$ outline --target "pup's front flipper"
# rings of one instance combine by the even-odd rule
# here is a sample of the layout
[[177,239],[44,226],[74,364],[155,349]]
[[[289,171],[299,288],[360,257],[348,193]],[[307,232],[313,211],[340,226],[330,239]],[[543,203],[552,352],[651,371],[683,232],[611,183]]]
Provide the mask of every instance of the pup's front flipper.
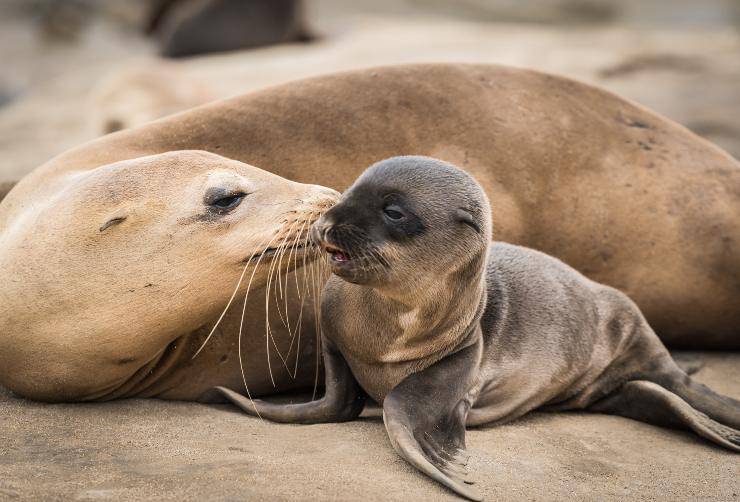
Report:
[[260,400],[252,400],[234,391],[224,387],[214,388],[246,413],[253,416],[259,416],[276,422],[293,423],[318,423],[347,421],[356,418],[362,411],[366,399],[366,395],[352,374],[350,368],[342,355],[333,343],[323,336],[322,343],[323,358],[325,369],[325,394],[321,399],[299,404],[275,404]]
[[386,396],[383,405],[383,418],[391,442],[396,452],[419,470],[458,494],[471,500],[482,500],[481,495],[466,482],[467,455],[465,449],[465,423],[471,404],[465,397],[471,387],[473,378],[477,372],[480,355],[480,342],[445,358],[426,369],[408,376]]

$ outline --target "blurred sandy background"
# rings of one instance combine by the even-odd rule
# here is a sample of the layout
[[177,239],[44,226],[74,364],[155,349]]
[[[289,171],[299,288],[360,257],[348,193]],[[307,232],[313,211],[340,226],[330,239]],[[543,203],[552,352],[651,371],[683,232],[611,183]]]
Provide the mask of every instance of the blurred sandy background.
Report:
[[153,0],[4,0],[0,5],[0,153],[0,181],[15,179],[64,150],[123,125],[134,125],[190,106],[297,78],[350,68],[410,62],[459,61],[499,63],[536,68],[592,82],[645,105],[681,123],[740,157],[740,3],[736,0],[521,0],[431,0],[371,1],[308,0],[305,5],[305,24],[316,37],[315,42],[290,44],[176,60],[157,60],[155,42],[141,31]]

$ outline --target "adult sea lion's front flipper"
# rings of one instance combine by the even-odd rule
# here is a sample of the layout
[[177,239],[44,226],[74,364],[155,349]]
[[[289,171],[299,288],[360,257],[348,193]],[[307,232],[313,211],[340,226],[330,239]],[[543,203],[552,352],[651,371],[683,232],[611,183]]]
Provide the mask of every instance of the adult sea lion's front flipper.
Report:
[[386,396],[383,405],[383,419],[391,442],[396,452],[419,470],[458,494],[471,500],[482,500],[481,496],[465,478],[467,474],[466,467],[468,456],[465,450],[465,423],[471,404],[466,397],[479,367],[481,341],[445,358],[426,369],[408,376]]
[[352,374],[348,365],[341,353],[329,339],[322,337],[323,353],[323,358],[325,369],[325,394],[321,399],[299,404],[277,404],[255,399],[253,400],[225,387],[214,388],[246,413],[253,416],[258,416],[275,422],[308,424],[313,423],[338,422],[353,420],[361,413],[365,403],[366,395]]

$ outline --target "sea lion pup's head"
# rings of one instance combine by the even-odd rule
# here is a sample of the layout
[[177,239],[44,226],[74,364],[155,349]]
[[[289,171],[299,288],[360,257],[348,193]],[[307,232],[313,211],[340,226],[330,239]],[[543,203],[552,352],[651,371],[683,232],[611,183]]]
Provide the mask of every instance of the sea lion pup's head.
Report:
[[346,281],[378,288],[408,291],[424,286],[424,282],[445,271],[478,274],[485,259],[492,232],[489,202],[480,185],[469,175],[451,164],[432,158],[417,156],[392,157],[368,168],[342,196],[339,203],[321,217],[312,230],[312,238],[328,253],[332,271]]
[[76,379],[93,358],[101,363],[118,359],[127,342],[137,354],[156,354],[163,342],[215,321],[225,307],[241,278],[240,293],[264,286],[271,263],[284,271],[313,258],[304,254],[309,243],[308,230],[311,224],[338,199],[339,194],[328,188],[294,182],[238,161],[203,151],[176,151],[117,162],[91,170],[70,173],[50,187],[46,197],[23,200],[23,181],[14,189],[12,204],[22,206],[16,218],[0,232],[3,251],[0,255],[0,380],[10,387],[16,375],[20,379],[32,365],[40,371],[42,361],[50,372],[60,365]]

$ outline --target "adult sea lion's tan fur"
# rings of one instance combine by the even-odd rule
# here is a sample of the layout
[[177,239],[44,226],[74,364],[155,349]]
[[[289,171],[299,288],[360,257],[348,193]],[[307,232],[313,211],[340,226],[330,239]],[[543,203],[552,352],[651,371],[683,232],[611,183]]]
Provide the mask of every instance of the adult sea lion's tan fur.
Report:
[[[196,399],[215,381],[227,379],[237,386],[242,384],[237,345],[238,324],[227,318],[215,340],[195,360],[191,359],[238,286],[239,290],[237,322],[241,317],[242,299],[250,285],[255,290],[265,285],[269,270],[279,269],[282,279],[289,270],[312,261],[305,253],[308,226],[336,200],[337,193],[324,187],[295,183],[249,165],[208,152],[181,150],[110,163],[91,170],[69,171],[46,182],[47,195],[29,199],[8,198],[2,205],[18,214],[4,225],[0,238],[0,268],[4,272],[0,301],[0,382],[21,395],[44,400],[90,400],[142,396]],[[259,361],[248,358],[249,369],[262,377],[251,379],[254,390],[264,392],[268,373]],[[241,349],[250,355],[264,348],[263,340],[247,327]],[[261,310],[252,304],[245,317],[255,323],[264,318],[264,293]],[[298,382],[314,376],[306,364]],[[277,388],[291,388],[292,382],[286,377]],[[293,251],[287,256],[278,252],[282,245]],[[305,250],[292,249],[294,242]]]
[[[633,298],[662,339],[671,346],[740,348],[740,253],[736,237],[740,232],[740,166],[735,159],[676,124],[602,90],[568,80],[531,71],[484,65],[414,65],[349,72],[291,83],[198,108],[134,129],[107,136],[58,156],[23,179],[0,206],[0,238],[22,217],[34,201],[58,195],[60,179],[71,172],[88,170],[117,161],[174,150],[202,149],[268,169],[285,178],[343,189],[355,179],[362,167],[392,155],[423,154],[454,162],[476,176],[490,197],[496,199],[499,238],[538,249],[560,258],[593,279],[621,289]],[[179,384],[179,398],[193,398],[193,384]],[[44,253],[43,246],[35,246],[27,254]]]

